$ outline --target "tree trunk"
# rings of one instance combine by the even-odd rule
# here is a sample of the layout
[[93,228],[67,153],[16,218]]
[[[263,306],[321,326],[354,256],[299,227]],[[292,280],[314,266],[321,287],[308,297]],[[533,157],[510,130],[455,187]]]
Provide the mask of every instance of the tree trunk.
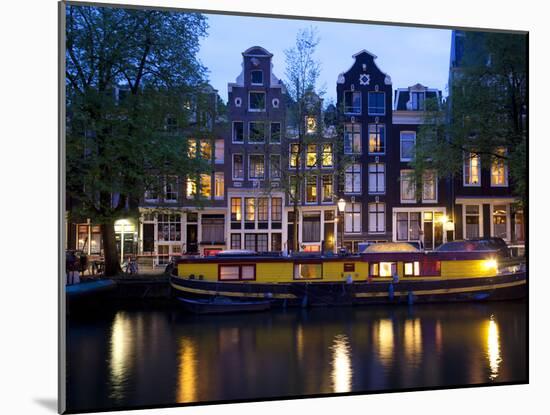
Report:
[[294,204],[294,210],[293,235],[293,245],[292,249],[294,253],[299,251],[299,247],[298,238],[299,234],[298,229],[299,231],[298,224],[298,210],[297,201],[295,201]]
[[102,229],[102,236],[104,255],[105,264],[104,273],[105,276],[112,276],[117,274],[121,271],[118,254],[116,247],[116,243],[114,225],[114,221],[110,220],[103,224]]

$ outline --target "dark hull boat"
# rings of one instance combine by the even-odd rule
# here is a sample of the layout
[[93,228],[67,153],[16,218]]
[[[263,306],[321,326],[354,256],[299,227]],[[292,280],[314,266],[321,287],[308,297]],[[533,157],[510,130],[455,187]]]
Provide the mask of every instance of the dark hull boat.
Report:
[[449,243],[436,252],[422,252],[406,243],[388,243],[372,245],[359,255],[349,256],[294,255],[284,256],[260,255],[248,252],[241,253],[232,251],[215,257],[182,259],[177,264],[177,275],[171,276],[170,283],[177,296],[190,299],[209,299],[221,296],[238,301],[250,302],[264,300],[273,301],[273,305],[292,306],[325,306],[371,304],[384,304],[503,300],[525,298],[527,290],[527,271],[525,262],[500,257],[498,251],[479,242],[466,241]]
[[526,297],[526,272],[517,272],[485,278],[426,281],[372,282],[363,281],[353,282],[324,282],[264,283],[248,284],[227,282],[221,283],[172,277],[171,282],[172,288],[189,301],[205,301],[205,305],[213,296],[221,295],[250,304],[256,304],[250,300],[268,299],[275,306],[327,306],[373,304],[400,304],[473,301],[508,300],[518,299]]
[[185,308],[189,311],[196,314],[220,314],[240,312],[255,312],[268,310],[271,306],[272,301],[268,300],[252,301],[233,300],[226,298],[215,297],[206,299],[194,299],[178,297],[178,300],[182,302]]

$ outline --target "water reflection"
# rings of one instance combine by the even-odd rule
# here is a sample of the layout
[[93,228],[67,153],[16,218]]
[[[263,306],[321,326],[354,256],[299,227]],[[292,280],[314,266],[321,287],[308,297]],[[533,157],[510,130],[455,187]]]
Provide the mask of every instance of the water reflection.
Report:
[[409,364],[416,366],[420,364],[422,357],[422,342],[421,323],[419,318],[414,319],[410,319],[406,320],[405,325],[404,335],[405,349],[405,355]]
[[331,375],[333,388],[333,391],[339,393],[351,391],[352,372],[351,359],[350,357],[351,353],[348,337],[342,334],[340,334],[335,336],[331,347],[332,351],[332,371]]
[[377,342],[378,350],[378,354],[383,365],[390,365],[393,354],[394,344],[393,327],[393,323],[391,319],[381,319],[378,323],[378,329],[376,333]]
[[276,310],[266,313],[203,317],[191,316],[179,310],[151,309],[113,312],[77,318],[71,313],[68,334],[68,407],[73,412],[133,405],[155,405],[220,400],[257,399],[265,397],[283,397],[324,393],[338,393],[493,382],[526,381],[526,307],[524,303],[496,303],[481,306],[451,305],[416,306],[412,308],[372,307],[349,309]]
[[177,395],[177,402],[180,403],[193,402],[197,401],[197,384],[198,372],[197,351],[195,342],[188,338],[184,337],[180,339],[179,350],[178,378]]
[[489,378],[494,381],[499,375],[499,368],[502,361],[500,347],[500,343],[499,330],[498,325],[494,319],[494,316],[491,316],[487,328],[487,354],[489,362],[490,374]]
[[118,401],[124,400],[125,392],[126,382],[130,373],[133,350],[134,344],[133,331],[131,326],[132,322],[125,312],[118,312],[115,316],[112,326],[110,340],[110,357],[109,361],[111,392],[110,397]]

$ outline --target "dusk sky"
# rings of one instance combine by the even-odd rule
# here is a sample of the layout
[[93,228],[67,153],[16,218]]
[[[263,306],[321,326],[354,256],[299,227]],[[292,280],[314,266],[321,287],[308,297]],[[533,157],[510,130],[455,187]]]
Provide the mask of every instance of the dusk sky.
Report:
[[209,26],[209,36],[202,40],[199,58],[208,69],[210,82],[225,102],[227,101],[227,82],[234,82],[241,70],[242,52],[252,46],[262,46],[273,54],[274,74],[281,79],[285,79],[285,61],[284,50],[294,45],[298,29],[315,26],[321,39],[315,55],[321,63],[321,75],[317,86],[326,91],[325,100],[336,99],[336,81],[339,73],[347,71],[353,63],[352,55],[364,48],[377,56],[376,63],[381,70],[391,76],[394,90],[399,87],[407,87],[417,83],[441,89],[446,97],[451,39],[451,30],[349,23],[325,22],[249,17],[215,15],[207,14]]

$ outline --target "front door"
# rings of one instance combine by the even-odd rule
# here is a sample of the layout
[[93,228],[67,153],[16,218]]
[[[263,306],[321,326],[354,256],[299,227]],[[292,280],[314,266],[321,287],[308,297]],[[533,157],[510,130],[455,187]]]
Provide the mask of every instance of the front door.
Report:
[[187,230],[186,235],[187,233],[186,242],[186,249],[188,254],[197,254],[198,252],[198,231],[197,224],[188,224],[187,226]]

